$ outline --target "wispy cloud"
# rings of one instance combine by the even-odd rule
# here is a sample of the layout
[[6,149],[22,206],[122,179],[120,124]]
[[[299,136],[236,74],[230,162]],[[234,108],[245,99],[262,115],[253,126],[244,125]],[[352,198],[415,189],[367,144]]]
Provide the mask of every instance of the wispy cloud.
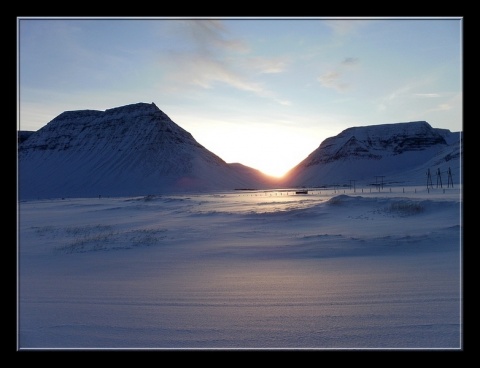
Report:
[[289,62],[284,58],[275,58],[255,57],[251,57],[246,60],[248,67],[256,70],[260,73],[271,74],[277,73],[281,73],[285,71],[287,67]]
[[440,78],[436,73],[433,73],[428,75],[424,75],[420,78],[407,80],[405,83],[399,86],[395,89],[389,93],[386,93],[382,99],[382,103],[392,103],[396,100],[427,98],[435,98],[442,97],[442,94],[435,92],[424,92],[422,91],[436,89],[433,87]]
[[414,89],[415,85],[414,83],[408,83],[401,86],[394,90],[389,93],[386,93],[385,96],[381,97],[377,105],[377,111],[381,112],[386,110],[390,107],[399,103],[403,103],[405,99],[409,96],[413,96],[412,89]]
[[347,88],[348,90],[348,84],[345,83],[341,81],[341,74],[338,72],[334,71],[330,71],[326,73],[325,73],[319,77],[318,76],[318,80],[322,86],[329,88],[333,88],[339,92],[344,92]]
[[253,92],[259,94],[263,91],[263,87],[259,84],[251,81],[244,77],[239,72],[234,70],[226,63],[202,54],[190,54],[188,58],[183,54],[177,54],[173,53],[172,56],[175,61],[175,73],[169,77],[178,84],[179,83],[196,85],[208,89],[213,88],[215,83],[224,83],[240,90]]
[[446,101],[442,101],[444,102],[438,104],[432,108],[426,111],[427,113],[434,112],[443,111],[447,111],[455,109],[457,109],[461,110],[462,104],[462,95],[463,94],[459,93],[449,97]]
[[324,23],[331,28],[335,35],[345,36],[357,32],[361,28],[365,26],[370,22],[369,20],[349,19],[336,19],[332,20],[328,20]]
[[280,73],[286,70],[289,61],[283,58],[268,58],[260,56],[252,56],[248,45],[245,41],[233,37],[223,22],[219,20],[187,20],[180,24],[178,35],[182,36],[182,49],[172,49],[168,56],[161,61],[162,65],[169,70],[167,78],[178,86],[183,85],[197,86],[208,89],[215,88],[216,84],[227,85],[236,89],[253,93],[259,96],[269,98],[281,104],[290,103],[275,97],[273,92],[255,78],[259,74],[269,74]]
[[338,64],[338,65],[331,70],[324,73],[317,78],[317,79],[323,87],[331,88],[339,92],[345,92],[351,88],[351,84],[344,81],[349,71],[355,66],[359,63],[359,59],[354,57],[347,57]]
[[292,104],[292,102],[287,100],[277,99],[276,100],[277,102],[282,105],[287,106],[291,106]]
[[437,110],[440,111],[445,111],[450,110],[454,107],[452,105],[448,103],[443,103],[445,104],[440,104],[437,106]]
[[209,20],[186,20],[181,22],[180,25],[183,32],[193,43],[196,49],[206,53],[209,49],[212,52],[223,50],[224,51],[228,50],[238,52],[245,52],[249,49],[247,44],[243,41],[239,39],[232,39],[228,38],[229,32],[224,23],[220,20],[211,19]]
[[439,115],[446,116],[447,114],[456,120],[461,115],[462,107],[462,99],[461,94],[453,94],[445,91],[441,92],[420,92],[433,89],[436,78],[427,75],[422,78],[409,81],[379,99],[377,105],[377,112],[406,116],[406,119],[437,119]]
[[383,103],[388,103],[404,97],[411,94],[410,91],[412,90],[413,86],[409,84],[402,86],[395,90],[394,90],[386,95],[383,99]]
[[346,66],[355,65],[359,63],[359,59],[354,57],[348,57],[344,59],[341,64]]
[[428,98],[433,98],[440,97],[441,95],[437,93],[415,93],[414,95],[415,97]]

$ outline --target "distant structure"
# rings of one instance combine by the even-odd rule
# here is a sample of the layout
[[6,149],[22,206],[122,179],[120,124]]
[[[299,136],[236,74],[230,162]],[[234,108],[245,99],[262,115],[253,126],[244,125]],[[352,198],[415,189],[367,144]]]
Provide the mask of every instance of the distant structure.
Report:
[[308,190],[299,190],[294,193],[298,195],[299,194],[308,194]]
[[[384,181],[384,179],[382,179],[386,176],[375,176],[376,180],[376,184],[375,184],[377,187],[380,192],[380,187],[383,191]],[[381,183],[378,183],[378,179],[381,178]]]
[[447,185],[448,189],[450,186],[450,184],[453,189],[453,180],[451,170],[451,169],[449,166],[448,173],[448,181]]
[[[439,188],[443,188],[442,173],[440,168],[437,168],[436,173],[436,188],[441,187]],[[446,172],[448,176],[448,180],[447,185],[448,188],[452,187],[453,189],[453,179],[452,174],[450,166]],[[427,174],[427,189],[431,188],[433,189],[432,177],[431,174],[430,169],[427,169],[426,176]]]
[[427,189],[429,189],[429,187],[433,188],[433,185],[431,175],[430,169],[428,169],[427,172]]
[[439,184],[440,182],[440,188],[444,187],[442,185],[441,172],[439,167],[437,170],[437,181],[436,185],[438,189]]
[[356,180],[354,180],[350,179],[350,191],[352,188],[352,182],[353,184],[353,189],[355,193],[356,191],[355,184]]

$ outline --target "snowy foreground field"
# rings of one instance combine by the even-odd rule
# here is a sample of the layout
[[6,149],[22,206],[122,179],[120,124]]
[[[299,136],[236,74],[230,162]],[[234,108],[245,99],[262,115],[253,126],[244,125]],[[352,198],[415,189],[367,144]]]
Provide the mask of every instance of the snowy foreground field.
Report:
[[56,199],[19,202],[18,281],[18,349],[415,349],[462,349],[462,245],[461,190],[456,188],[428,190],[424,187],[386,188],[382,190],[312,190],[306,196],[290,191],[239,191],[215,194],[121,198]]

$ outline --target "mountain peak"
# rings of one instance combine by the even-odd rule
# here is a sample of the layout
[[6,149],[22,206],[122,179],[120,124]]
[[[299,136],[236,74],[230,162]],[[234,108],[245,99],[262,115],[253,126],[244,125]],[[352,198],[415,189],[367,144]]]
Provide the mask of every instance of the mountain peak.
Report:
[[197,142],[191,134],[176,124],[153,103],[135,103],[102,111],[92,110],[65,111],[42,128],[23,139],[19,146],[20,195],[26,197],[64,196],[129,195],[138,195],[187,190],[230,189],[241,187],[258,187],[262,184],[259,176],[252,168],[248,176],[245,171],[229,165]]
[[317,185],[328,182],[372,177],[374,175],[383,175],[412,168],[420,162],[424,163],[437,157],[437,162],[446,161],[440,155],[448,156],[450,150],[459,150],[452,146],[458,141],[456,134],[444,129],[436,129],[424,120],[408,122],[352,127],[346,129],[336,136],[325,139],[315,151],[291,170],[287,175],[289,185]]
[[88,109],[84,110],[78,110],[66,111],[57,116],[57,117],[51,121],[59,121],[72,120],[83,121],[88,118],[99,118],[106,115],[112,117],[122,115],[132,117],[143,115],[149,115],[158,114],[163,117],[168,117],[153,103],[146,103],[140,102],[118,107],[107,109],[105,111]]
[[104,111],[94,110],[65,111],[36,132],[19,132],[18,166],[19,170],[19,194],[21,198],[120,196],[155,194],[172,192],[226,190],[237,188],[266,188],[280,185],[285,187],[298,186],[318,186],[345,182],[347,180],[369,180],[376,175],[391,176],[414,170],[420,181],[424,179],[425,169],[433,165],[452,165],[457,174],[459,170],[458,160],[463,149],[460,132],[452,133],[448,130],[434,128],[425,121],[419,121],[352,127],[344,130],[336,136],[325,139],[316,150],[291,170],[282,181],[273,180],[258,171],[240,164],[229,164],[197,142],[191,134],[176,124],[153,103],[142,102],[108,109]]
[[140,103],[135,103],[118,107],[116,107],[105,110],[104,112],[112,115],[117,114],[141,114],[156,113],[160,112],[163,113],[153,102],[149,103],[139,102]]
[[433,145],[439,144],[443,145],[447,144],[443,135],[433,128],[425,121],[416,121],[412,122],[407,122],[366,126],[351,127],[344,130],[336,136],[326,139],[312,155],[313,160],[310,164],[333,161],[352,156],[360,157],[364,156],[372,158],[378,158],[386,154],[400,154],[406,151],[414,151],[423,150]]

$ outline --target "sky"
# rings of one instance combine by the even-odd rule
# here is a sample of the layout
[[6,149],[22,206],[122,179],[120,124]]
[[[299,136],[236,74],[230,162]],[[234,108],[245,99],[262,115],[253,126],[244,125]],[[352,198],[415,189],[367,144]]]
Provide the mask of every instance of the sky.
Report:
[[350,127],[423,120],[435,127],[455,131],[463,130],[462,18],[122,18],[41,18],[19,17],[17,21],[17,57],[18,109],[17,126],[19,130],[38,130],[64,111],[92,109],[102,110],[140,102],[153,102],[177,124],[192,134],[199,143],[229,163],[238,162],[275,176],[281,176],[303,160],[325,140]]

